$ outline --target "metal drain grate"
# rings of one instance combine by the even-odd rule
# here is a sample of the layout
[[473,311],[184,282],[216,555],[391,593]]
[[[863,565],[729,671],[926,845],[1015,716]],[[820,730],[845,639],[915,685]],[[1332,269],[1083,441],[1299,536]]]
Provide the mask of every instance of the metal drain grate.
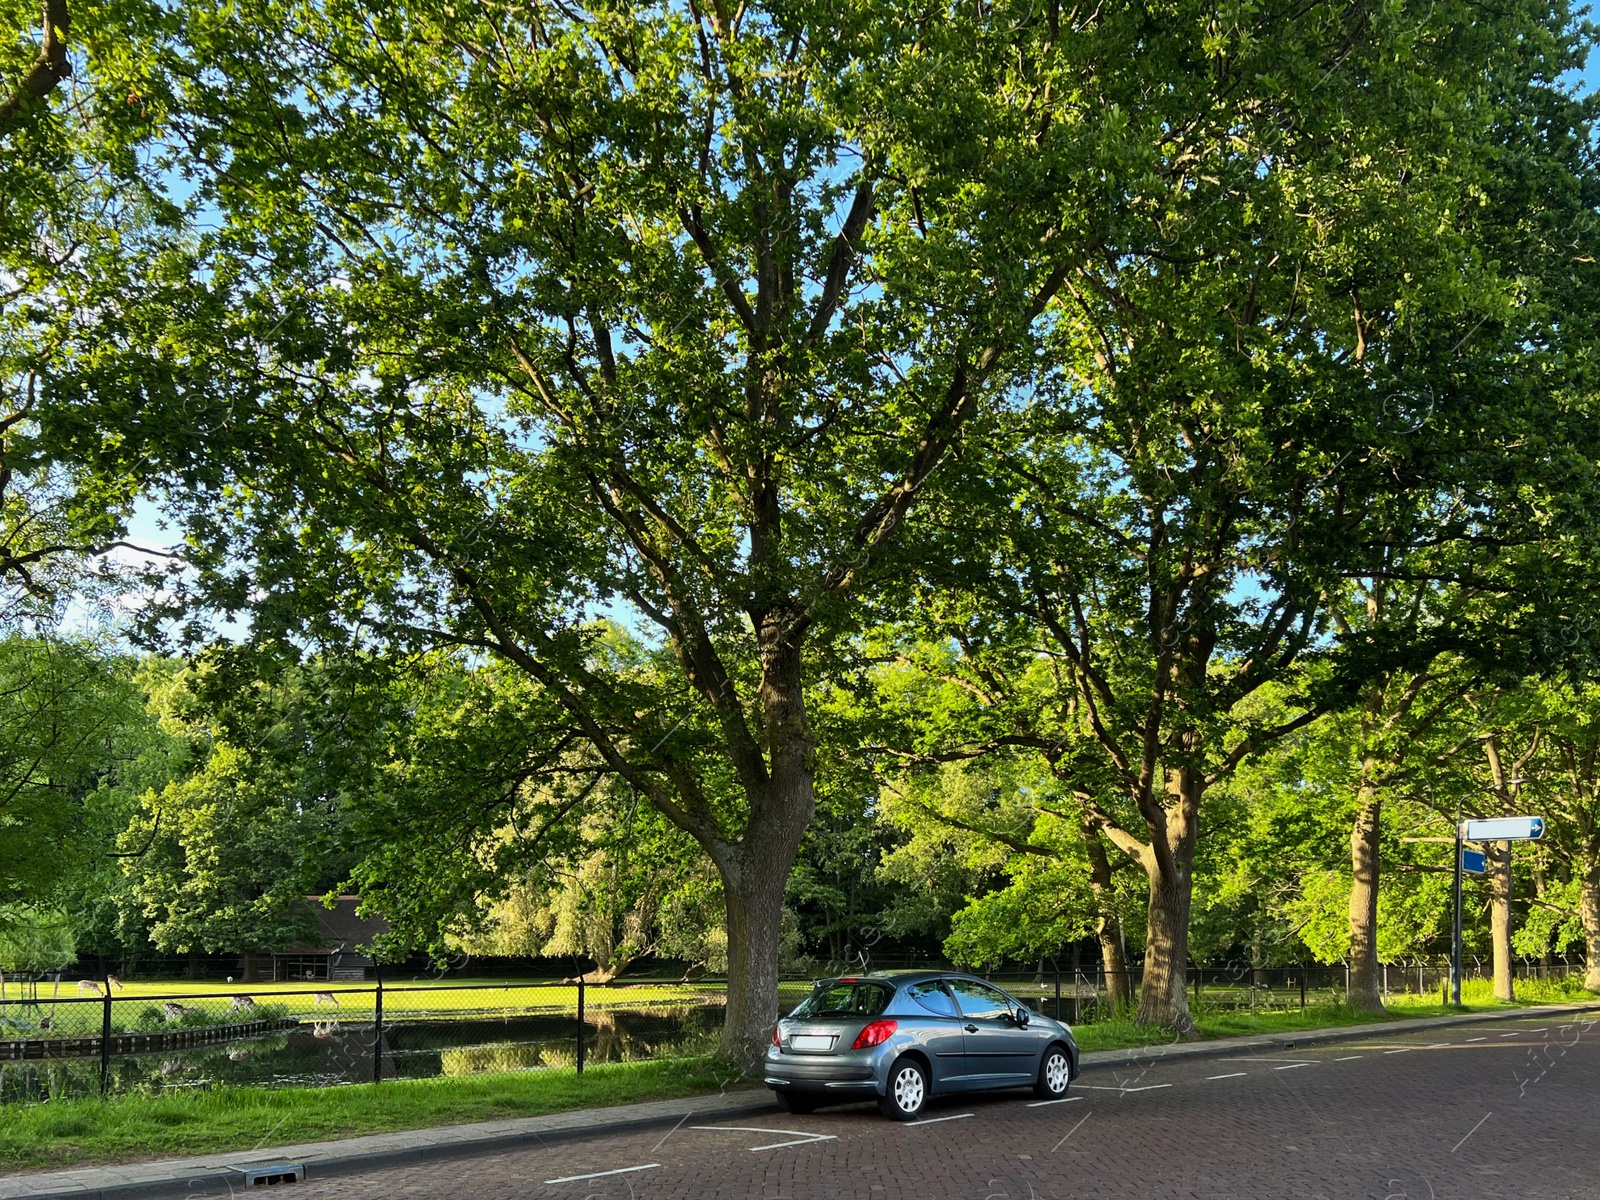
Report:
[[302,1164],[292,1163],[279,1163],[232,1168],[242,1174],[244,1187],[261,1187],[300,1182],[304,1179],[304,1168]]

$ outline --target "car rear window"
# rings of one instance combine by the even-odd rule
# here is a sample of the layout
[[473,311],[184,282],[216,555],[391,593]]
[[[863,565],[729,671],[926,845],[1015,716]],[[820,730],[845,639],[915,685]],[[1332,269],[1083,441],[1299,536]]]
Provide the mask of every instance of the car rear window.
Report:
[[790,1015],[795,1018],[807,1018],[876,1016],[886,1009],[893,991],[881,983],[862,981],[837,981],[820,985]]

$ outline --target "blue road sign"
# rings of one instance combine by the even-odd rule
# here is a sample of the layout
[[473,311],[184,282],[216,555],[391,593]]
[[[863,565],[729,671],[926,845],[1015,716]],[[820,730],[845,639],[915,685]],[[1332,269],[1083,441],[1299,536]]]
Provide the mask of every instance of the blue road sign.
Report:
[[1484,852],[1463,849],[1461,865],[1464,872],[1476,874],[1485,874],[1487,858]]

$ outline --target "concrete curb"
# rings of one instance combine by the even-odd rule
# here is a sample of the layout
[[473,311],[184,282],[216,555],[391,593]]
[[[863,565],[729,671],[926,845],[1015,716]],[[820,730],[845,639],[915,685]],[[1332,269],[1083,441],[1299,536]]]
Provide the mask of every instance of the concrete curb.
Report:
[[[779,1110],[766,1088],[749,1088],[721,1094],[474,1124],[441,1127],[156,1162],[0,1177],[0,1200],[157,1200],[164,1197],[231,1196],[242,1181],[238,1168],[271,1163],[301,1163],[307,1180],[567,1142],[612,1133],[672,1126],[691,1114],[711,1120]],[[1085,1053],[1081,1058],[1084,1070],[1173,1059],[1214,1057],[1249,1049],[1276,1050],[1484,1022],[1552,1017],[1600,1010],[1600,1003],[1534,1007],[1482,1014],[1464,1014],[1254,1036]]]

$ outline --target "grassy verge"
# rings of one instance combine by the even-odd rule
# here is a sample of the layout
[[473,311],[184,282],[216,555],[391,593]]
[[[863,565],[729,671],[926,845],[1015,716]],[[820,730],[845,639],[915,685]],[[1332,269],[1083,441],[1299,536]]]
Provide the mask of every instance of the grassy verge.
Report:
[[[1470,981],[1463,986],[1463,1004],[1459,1007],[1448,1005],[1435,996],[1391,995],[1386,1014],[1358,1012],[1340,1003],[1318,1003],[1301,1010],[1297,1008],[1267,1010],[1258,1012],[1202,1009],[1196,1017],[1201,1038],[1224,1038],[1319,1029],[1415,1018],[1477,1012],[1492,1012],[1540,1005],[1592,1001],[1598,998],[1573,984],[1536,981],[1517,981],[1518,1001],[1510,1004],[1495,999],[1489,981]],[[1131,1018],[1121,1017],[1073,1027],[1076,1038],[1083,1051],[1122,1049],[1158,1045],[1174,1041],[1171,1031],[1135,1023]]]
[[313,1089],[238,1088],[162,1097],[135,1095],[6,1107],[0,1120],[0,1171],[10,1172],[88,1164],[156,1159],[524,1116],[716,1092],[737,1077],[734,1070],[709,1058],[591,1065],[581,1078],[569,1070],[389,1081],[379,1084]]

